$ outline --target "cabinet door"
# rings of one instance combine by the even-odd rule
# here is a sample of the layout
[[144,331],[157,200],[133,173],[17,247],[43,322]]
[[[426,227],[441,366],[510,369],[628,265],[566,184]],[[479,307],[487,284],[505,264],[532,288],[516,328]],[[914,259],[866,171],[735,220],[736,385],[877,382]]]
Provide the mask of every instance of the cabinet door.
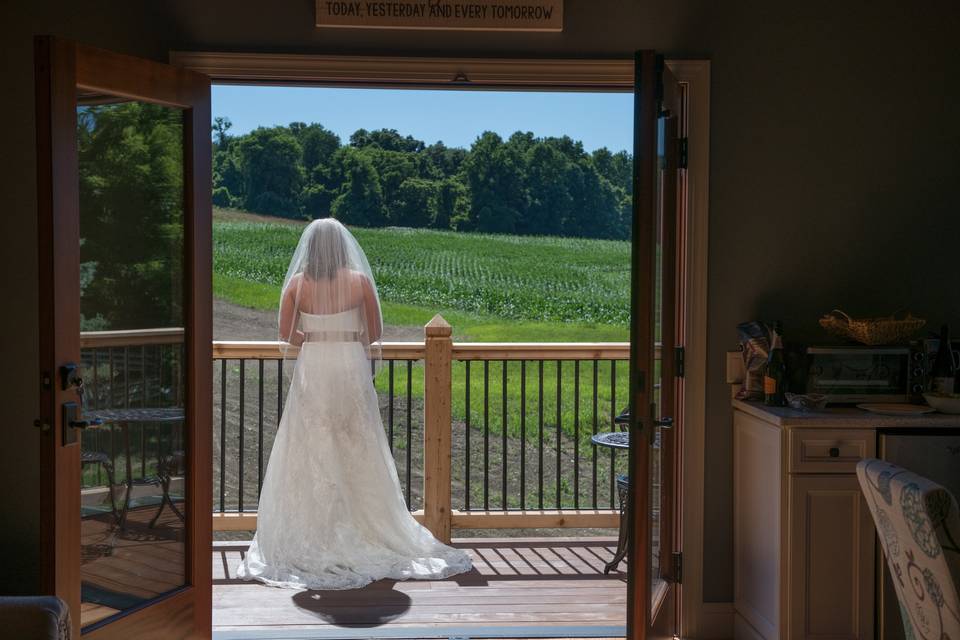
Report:
[[[734,502],[735,610],[759,637],[772,640],[781,636],[782,624],[782,562],[785,523],[781,516],[785,511],[783,491],[782,432],[777,426],[740,411],[734,411]],[[736,638],[755,638],[744,626],[734,634]]]
[[873,640],[874,529],[869,510],[862,496],[856,475],[790,475],[789,575],[788,620],[789,638],[796,640],[803,638],[825,638],[849,640]]

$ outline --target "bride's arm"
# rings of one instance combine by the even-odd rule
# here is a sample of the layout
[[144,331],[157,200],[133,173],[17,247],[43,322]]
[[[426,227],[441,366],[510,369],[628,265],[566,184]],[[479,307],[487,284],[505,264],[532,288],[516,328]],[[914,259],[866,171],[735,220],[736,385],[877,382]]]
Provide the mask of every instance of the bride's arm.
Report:
[[291,344],[295,346],[300,346],[304,340],[304,332],[297,330],[296,315],[297,307],[296,293],[298,289],[298,282],[291,280],[282,297],[279,318],[279,324],[278,331],[280,340]]
[[370,280],[365,276],[361,275],[360,279],[362,284],[363,296],[364,313],[366,320],[368,333],[370,337],[370,341],[374,342],[380,339],[382,335],[382,320],[378,297]]

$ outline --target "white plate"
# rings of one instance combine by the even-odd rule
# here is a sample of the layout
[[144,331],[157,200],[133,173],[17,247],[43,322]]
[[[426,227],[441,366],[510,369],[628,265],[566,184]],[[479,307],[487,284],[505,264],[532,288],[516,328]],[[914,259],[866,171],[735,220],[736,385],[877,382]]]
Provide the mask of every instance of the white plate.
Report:
[[935,411],[932,407],[920,405],[901,403],[866,403],[857,405],[858,408],[873,413],[881,415],[901,416],[929,414]]

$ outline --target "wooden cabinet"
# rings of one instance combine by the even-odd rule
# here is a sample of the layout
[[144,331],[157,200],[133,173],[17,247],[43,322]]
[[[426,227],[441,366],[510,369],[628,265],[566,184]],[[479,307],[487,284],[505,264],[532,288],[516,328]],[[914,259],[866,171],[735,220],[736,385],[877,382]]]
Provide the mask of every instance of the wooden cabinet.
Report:
[[754,407],[751,411],[734,410],[734,473],[735,637],[761,639],[873,640],[875,541],[872,520],[855,475],[856,461],[876,454],[874,429],[844,428],[843,424],[810,428],[788,426],[773,417],[766,419],[763,410]]
[[789,638],[827,638],[850,640],[873,639],[874,535],[872,517],[862,496],[856,476],[851,474],[837,475],[790,474],[788,481],[789,489],[787,551],[788,555],[787,584],[788,597],[786,629]]

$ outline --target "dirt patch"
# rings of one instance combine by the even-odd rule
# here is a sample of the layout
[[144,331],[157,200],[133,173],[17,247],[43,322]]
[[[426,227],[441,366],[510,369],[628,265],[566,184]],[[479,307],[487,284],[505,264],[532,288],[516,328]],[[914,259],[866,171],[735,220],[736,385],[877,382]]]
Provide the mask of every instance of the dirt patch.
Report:
[[[213,305],[213,330],[214,340],[255,341],[271,341],[277,339],[277,312],[248,308],[215,298]],[[424,327],[387,325],[384,329],[384,342],[399,342],[422,341],[424,336]]]

